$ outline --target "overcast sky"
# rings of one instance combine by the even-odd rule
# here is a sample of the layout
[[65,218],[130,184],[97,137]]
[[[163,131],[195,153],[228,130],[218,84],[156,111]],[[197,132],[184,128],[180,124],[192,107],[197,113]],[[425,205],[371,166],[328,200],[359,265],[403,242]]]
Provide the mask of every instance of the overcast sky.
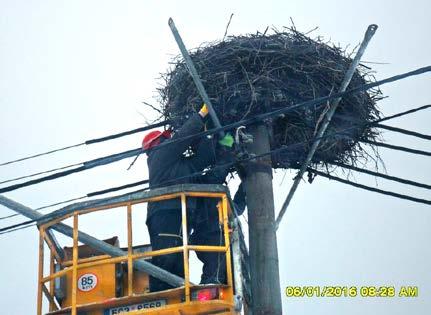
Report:
[[[235,35],[263,30],[268,26],[289,25],[291,16],[299,30],[307,31],[318,26],[314,34],[323,36],[343,46],[358,44],[369,24],[378,24],[379,28],[362,60],[384,63],[373,66],[379,79],[431,64],[429,1],[422,0],[402,1],[211,1],[30,1],[0,0],[0,162],[144,125],[156,115],[143,106],[142,101],[154,103],[159,74],[168,68],[168,62],[178,51],[167,24],[168,18],[173,16],[188,48],[222,37],[230,14],[235,13],[228,33]],[[419,287],[419,297],[415,298],[282,298],[284,314],[429,314],[431,307],[431,251],[430,244],[431,207],[360,190],[318,177],[312,185],[302,183],[280,227],[278,238],[282,292],[287,285],[394,286],[410,285]],[[37,228],[31,228],[0,236],[0,302],[2,314],[34,314],[36,303],[37,265]],[[33,208],[83,195],[90,192],[147,178],[146,161],[142,156],[130,171],[126,170],[131,161],[127,160],[38,185],[11,192],[5,195]],[[139,146],[143,135],[135,135],[106,143],[84,147],[0,168],[0,180],[87,160]],[[431,102],[430,91],[430,75],[426,74],[381,87],[386,99],[380,102],[380,109],[386,116]],[[389,174],[429,183],[431,179],[428,157],[380,149]],[[94,217],[85,222],[85,230],[100,237],[119,234],[123,245],[125,241],[124,224],[114,215],[102,222]],[[431,200],[427,191],[365,176],[354,175],[358,182]],[[430,134],[431,112],[423,112],[392,121],[391,125]],[[294,174],[278,172],[273,176],[277,212],[290,186]],[[389,143],[431,151],[430,142],[386,132],[383,138]],[[20,217],[0,222],[0,227],[23,221]],[[11,214],[10,210],[0,206],[0,216]],[[137,227],[146,229],[143,218]]]

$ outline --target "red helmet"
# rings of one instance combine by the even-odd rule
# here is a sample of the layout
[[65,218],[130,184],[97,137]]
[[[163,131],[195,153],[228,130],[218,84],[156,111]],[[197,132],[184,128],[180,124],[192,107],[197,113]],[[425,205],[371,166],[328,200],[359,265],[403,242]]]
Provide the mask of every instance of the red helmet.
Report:
[[142,142],[142,146],[144,150],[147,150],[158,145],[160,142],[160,137],[164,137],[169,139],[171,136],[171,132],[170,130],[166,130],[162,132],[158,130],[154,130],[156,131],[152,131],[145,135],[145,136]]

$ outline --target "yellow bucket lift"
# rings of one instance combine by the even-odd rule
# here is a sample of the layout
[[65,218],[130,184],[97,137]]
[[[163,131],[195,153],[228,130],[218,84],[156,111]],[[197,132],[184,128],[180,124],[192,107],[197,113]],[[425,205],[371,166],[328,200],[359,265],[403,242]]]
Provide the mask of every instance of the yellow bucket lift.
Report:
[[[38,295],[37,315],[70,314],[74,315],[157,314],[240,314],[247,311],[249,302],[247,256],[246,249],[239,222],[234,214],[232,202],[225,187],[221,185],[190,185],[186,184],[167,187],[71,205],[50,214],[49,220],[45,220],[39,226],[40,235],[39,256]],[[181,199],[182,209],[182,230],[187,232],[187,197],[215,198],[219,200],[218,207],[219,223],[223,228],[224,246],[190,245],[184,236],[182,246],[153,251],[150,245],[141,244],[133,247],[132,214],[135,206],[149,202],[177,198]],[[96,213],[103,216],[105,210],[113,209],[122,212],[127,218],[127,248],[123,248],[124,256],[112,257],[87,245],[79,245],[79,218],[89,213]],[[137,260],[151,261],[151,257],[181,252],[183,254],[184,264],[184,286],[158,292],[149,292],[149,274],[133,267]],[[189,255],[190,251],[223,252],[226,258],[227,283],[219,285],[195,285],[190,280],[190,270]],[[73,246],[60,248],[49,228],[69,218],[73,218]],[[49,274],[44,273],[44,247],[49,249],[50,259]],[[114,237],[104,241],[112,246],[119,247],[118,237]],[[146,227],[142,221],[142,230]]]

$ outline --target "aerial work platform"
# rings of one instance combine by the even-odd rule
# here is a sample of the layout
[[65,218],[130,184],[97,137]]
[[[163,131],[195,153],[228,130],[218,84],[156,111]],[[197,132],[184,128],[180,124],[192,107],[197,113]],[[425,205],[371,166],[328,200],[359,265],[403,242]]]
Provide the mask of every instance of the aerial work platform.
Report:
[[[225,186],[219,185],[202,185],[184,184],[155,189],[148,191],[140,191],[119,196],[73,204],[44,216],[38,227],[40,232],[38,294],[37,314],[107,315],[122,314],[240,314],[245,311],[249,302],[248,285],[249,277],[247,265],[248,256],[239,222],[234,212],[234,207]],[[187,232],[187,198],[214,198],[218,200],[217,207],[219,222],[223,232],[223,246],[196,245],[189,244],[188,237],[183,237],[181,246],[152,251],[150,244],[133,244],[133,227],[132,216],[134,209],[147,203],[176,198],[181,199],[182,213],[182,230]],[[104,249],[84,244],[82,236],[88,235],[79,230],[79,219],[90,213],[101,217],[109,210],[113,210],[126,217],[127,226],[115,228],[127,230],[127,247],[120,248],[118,237],[113,237],[102,242],[107,246],[116,248],[119,254],[114,257],[105,253]],[[190,276],[191,267],[189,257],[192,251],[220,252],[226,256],[227,283],[222,284],[200,285],[192,283]],[[158,292],[149,292],[149,275],[146,271],[147,265],[151,265],[151,257],[182,252],[184,267],[184,279],[161,270],[165,277],[173,276],[177,284],[175,288]],[[60,247],[50,229],[68,219],[73,221],[73,244],[69,247]],[[49,269],[44,267],[45,251],[49,251]],[[144,221],[141,228],[134,233],[141,233],[146,227]],[[153,276],[158,276],[152,269],[148,269]]]

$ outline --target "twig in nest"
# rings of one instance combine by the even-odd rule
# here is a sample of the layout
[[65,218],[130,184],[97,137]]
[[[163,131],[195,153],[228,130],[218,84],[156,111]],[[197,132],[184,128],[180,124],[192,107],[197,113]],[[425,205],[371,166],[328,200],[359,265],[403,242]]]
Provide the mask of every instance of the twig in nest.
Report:
[[160,109],[156,107],[155,106],[148,103],[144,101],[142,103],[147,106],[151,108],[153,110],[157,112],[162,115],[164,115],[164,112]]
[[225,31],[222,41],[224,41],[227,35],[229,26],[230,26],[231,21],[234,14],[235,13],[231,13],[229,20],[225,29]]

